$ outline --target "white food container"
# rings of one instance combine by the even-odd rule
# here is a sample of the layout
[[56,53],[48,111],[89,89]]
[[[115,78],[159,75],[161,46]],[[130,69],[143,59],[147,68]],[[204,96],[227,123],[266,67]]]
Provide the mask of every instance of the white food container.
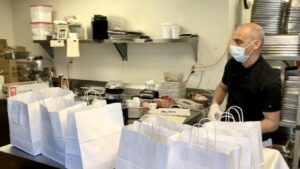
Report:
[[47,36],[50,35],[51,35],[52,31],[52,23],[42,22],[32,22],[31,24],[32,32],[32,36],[33,40],[47,40]]
[[52,20],[52,6],[50,5],[45,5],[42,4],[38,5],[30,5],[31,17],[31,22],[50,22],[51,24]]

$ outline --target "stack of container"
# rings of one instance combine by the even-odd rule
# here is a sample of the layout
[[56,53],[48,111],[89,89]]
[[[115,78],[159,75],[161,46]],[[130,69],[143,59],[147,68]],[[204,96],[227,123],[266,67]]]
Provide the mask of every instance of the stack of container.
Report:
[[30,5],[31,18],[31,22],[32,34],[33,40],[47,40],[47,38],[52,32],[52,6],[50,5]]
[[263,28],[266,34],[280,34],[281,32],[280,28],[281,28],[283,12],[284,10],[284,1],[282,0],[260,0],[258,1],[254,1],[253,7],[252,10],[251,22],[257,23],[259,25]]
[[161,82],[160,86],[158,90],[159,90],[159,96],[169,96],[174,99],[186,98],[185,97],[185,82]]
[[300,85],[299,80],[300,82],[300,76],[287,76],[287,77],[284,83],[283,94],[282,109],[281,116],[281,120],[285,122],[292,123],[296,123],[298,106],[299,89]]

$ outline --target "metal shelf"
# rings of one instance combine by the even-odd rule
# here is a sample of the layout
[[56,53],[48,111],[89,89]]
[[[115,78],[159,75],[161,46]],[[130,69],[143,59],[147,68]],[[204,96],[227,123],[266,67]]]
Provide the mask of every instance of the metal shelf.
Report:
[[295,61],[300,60],[300,56],[272,56],[262,55],[264,59],[268,60],[283,61]]
[[[102,40],[96,41],[92,39],[84,40],[79,40],[79,43],[109,43],[114,44],[123,61],[127,61],[128,59],[128,44],[144,44],[173,43],[187,43],[191,44],[194,54],[195,62],[199,61],[198,60],[198,36],[196,35],[194,36],[186,37],[182,37],[178,39],[112,39]],[[32,42],[37,43],[39,43],[48,53],[53,59],[54,56],[54,50],[50,45],[50,41],[48,40],[37,40]]]
[[[295,129],[295,139],[294,141],[295,143],[293,151],[294,152],[292,165],[292,169],[299,169],[299,162],[300,144],[300,110],[298,107],[296,121],[295,123],[283,122],[282,120],[278,126],[291,128]],[[264,56],[263,54],[263,57],[267,60],[272,60],[285,61],[292,60],[300,60],[300,56]],[[298,105],[300,105],[300,95],[299,93],[298,100]],[[299,89],[298,88],[300,94],[300,87]],[[299,82],[300,84],[300,81]]]

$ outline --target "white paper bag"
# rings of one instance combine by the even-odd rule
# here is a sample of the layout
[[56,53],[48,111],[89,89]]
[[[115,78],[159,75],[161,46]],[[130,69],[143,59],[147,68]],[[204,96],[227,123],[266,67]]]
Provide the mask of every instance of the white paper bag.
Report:
[[159,128],[135,121],[134,124],[123,128],[121,138],[116,165],[116,169],[166,169],[168,160],[168,147],[167,142],[168,138],[176,133],[176,132],[163,128]]
[[[179,134],[175,135],[170,138],[168,142],[169,148],[168,169],[204,169],[238,169],[238,161],[240,153],[240,146],[236,144],[227,143],[210,138],[204,137],[203,136],[208,133],[202,129],[193,129],[192,132],[185,131]],[[202,135],[200,138],[199,135]]]
[[264,159],[264,169],[289,169],[289,168],[286,162],[282,156],[282,155],[279,151],[274,149],[265,148],[263,149]]
[[191,130],[192,126],[179,123],[176,122],[168,119],[162,118],[160,116],[156,115],[152,116],[150,116],[143,121],[145,123],[149,123],[147,124],[152,125],[157,127],[161,127],[177,132],[181,132],[185,130]]
[[65,151],[66,155],[65,160],[65,164],[66,168],[76,169],[80,169],[83,168],[81,155],[80,150],[79,140],[77,127],[75,119],[75,113],[83,113],[86,111],[97,108],[107,105],[106,102],[102,102],[99,104],[93,104],[84,108],[81,110],[75,112],[71,111],[68,112],[67,120],[66,135],[66,144]]
[[37,155],[41,153],[41,116],[40,104],[41,100],[47,100],[51,98],[64,97],[64,98],[73,100],[74,96],[72,92],[67,90],[64,90],[60,88],[45,88],[45,89],[32,92],[28,92],[21,94],[16,95],[8,98],[7,102],[8,106],[7,108],[8,112],[10,132],[10,136],[11,144],[28,153],[33,155]]
[[42,126],[42,154],[48,157],[53,160],[63,164],[65,163],[65,138],[67,122],[67,115],[68,111],[73,111],[80,110],[87,106],[85,102],[77,102],[60,98],[45,100],[41,105],[40,103],[41,108]]
[[40,106],[39,108],[40,97],[37,93],[31,92],[26,92],[28,93],[21,94],[8,98],[7,102],[8,108],[7,106],[9,122],[10,137],[11,144],[28,153],[32,155],[37,155],[41,153],[41,146],[40,127],[41,129],[40,122]]
[[226,145],[226,143],[237,144],[241,147],[241,151],[239,159],[239,164],[238,168],[241,169],[253,169],[252,159],[253,155],[253,153],[257,153],[252,151],[252,142],[250,138],[240,134],[236,133],[234,127],[232,127],[231,131],[222,130],[222,127],[220,126],[216,126],[210,125],[205,127],[209,133],[209,138],[214,138],[218,141],[223,141]]
[[91,169],[95,168],[102,169],[113,169],[115,166],[115,162],[120,140],[121,130],[124,125],[123,120],[123,115],[121,105],[120,103],[114,103],[116,104],[111,104],[100,107],[96,107],[92,106],[90,108],[77,112],[69,112],[68,117],[68,122],[66,142],[66,168],[82,168]]
[[263,158],[263,154],[262,149],[263,151],[262,140],[261,127],[260,122],[209,122],[204,125],[208,127],[213,127],[218,126],[218,130],[221,130],[223,134],[227,134],[228,135],[232,134],[233,129],[234,133],[241,136],[246,137],[251,139],[251,151],[255,153],[252,153],[252,165],[254,169],[262,169],[264,166]]
[[42,97],[44,98],[48,98],[52,97],[53,98],[62,97],[62,98],[70,100],[74,100],[74,93],[72,91],[65,89],[64,89],[57,87],[54,87],[50,88],[44,89],[40,91]]

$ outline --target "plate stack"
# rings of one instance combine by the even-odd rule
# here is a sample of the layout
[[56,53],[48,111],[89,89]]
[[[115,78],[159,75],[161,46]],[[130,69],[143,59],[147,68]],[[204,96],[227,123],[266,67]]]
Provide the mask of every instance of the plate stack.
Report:
[[300,82],[300,76],[287,76],[287,80],[284,82],[283,95],[282,105],[281,120],[282,121],[290,123],[296,123],[298,107],[298,101]]
[[282,18],[284,6],[284,1],[282,0],[255,0],[253,6],[252,11],[251,22],[253,22],[259,24],[264,30],[266,35],[267,34],[280,34],[281,32]]
[[170,96],[171,98],[177,100],[175,99],[185,98],[185,82],[161,82],[159,89],[158,88],[160,97],[163,96]]
[[279,57],[283,57],[287,58],[288,57],[296,57],[300,56],[299,43],[299,36],[297,35],[268,35],[270,36],[265,36],[264,43],[262,47],[261,54],[265,57],[269,57],[274,58]]
[[287,34],[299,34],[300,32],[300,0],[290,0],[290,3],[289,8],[287,8],[286,20],[284,32]]

